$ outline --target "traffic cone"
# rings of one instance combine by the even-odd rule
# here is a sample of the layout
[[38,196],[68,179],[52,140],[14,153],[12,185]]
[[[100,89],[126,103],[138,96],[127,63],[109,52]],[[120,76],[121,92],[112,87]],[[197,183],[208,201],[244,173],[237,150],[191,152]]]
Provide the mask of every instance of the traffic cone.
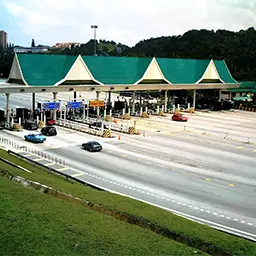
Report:
[[120,134],[118,137],[118,140],[120,140]]

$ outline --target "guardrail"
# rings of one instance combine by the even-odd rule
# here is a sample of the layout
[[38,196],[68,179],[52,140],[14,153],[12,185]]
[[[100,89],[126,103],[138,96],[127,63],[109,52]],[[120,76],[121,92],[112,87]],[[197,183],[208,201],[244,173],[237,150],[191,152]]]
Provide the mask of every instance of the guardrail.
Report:
[[9,150],[8,149],[8,154],[12,154],[20,158],[24,159],[29,162],[34,163],[32,164],[40,166],[48,170],[66,178],[68,181],[68,179],[73,180],[77,182],[90,187],[98,190],[103,191],[103,189],[92,184],[81,180],[77,178],[63,172],[59,171],[55,169],[50,166],[46,166],[43,164],[28,158],[28,157],[19,154],[19,153]]
[[0,144],[2,144],[7,145],[7,146],[24,152],[31,153],[47,160],[50,161],[54,162],[61,165],[66,166],[66,164],[65,160],[53,156],[49,154],[36,149],[32,148],[20,143],[15,142],[9,139],[0,136]]
[[56,120],[56,125],[57,125],[71,129],[86,133],[88,133],[96,136],[107,137],[111,137],[109,136],[105,136],[106,133],[104,129],[99,129],[101,130],[90,128],[89,129],[88,125],[74,121],[61,119],[57,119],[59,120]]
[[[69,125],[72,125],[67,128],[71,128],[71,127],[79,124],[82,125],[89,125],[90,123],[99,122],[103,123],[103,125],[107,127],[107,129],[120,132],[129,133],[129,122],[128,120],[124,120],[122,121],[123,123],[108,122],[101,119],[91,118],[89,118],[87,122],[87,119],[76,119],[68,120],[60,119],[56,120],[61,122],[60,123],[70,122],[69,123]],[[87,126],[82,126],[89,131],[87,132],[90,133],[89,130],[96,130],[92,128],[90,128]]]

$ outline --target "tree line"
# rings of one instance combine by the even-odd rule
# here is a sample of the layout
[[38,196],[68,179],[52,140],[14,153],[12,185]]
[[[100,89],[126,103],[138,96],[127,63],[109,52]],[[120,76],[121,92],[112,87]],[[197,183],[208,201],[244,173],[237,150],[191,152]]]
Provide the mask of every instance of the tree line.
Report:
[[[164,37],[152,38],[138,42],[135,46],[131,47],[112,41],[101,40],[97,42],[97,55],[114,56],[165,57],[170,58],[201,59],[218,59],[225,60],[234,78],[238,80],[256,80],[256,32],[255,28],[249,28],[249,29],[236,32],[225,30],[219,30],[215,31],[202,29],[203,30],[191,30],[182,35]],[[77,47],[62,49],[56,49],[50,48],[48,52],[50,54],[63,54],[76,55],[80,54],[85,55],[93,55],[94,41],[90,39],[90,41]],[[0,75],[8,76],[10,68],[11,58],[13,57],[13,53],[2,51],[0,49]]]

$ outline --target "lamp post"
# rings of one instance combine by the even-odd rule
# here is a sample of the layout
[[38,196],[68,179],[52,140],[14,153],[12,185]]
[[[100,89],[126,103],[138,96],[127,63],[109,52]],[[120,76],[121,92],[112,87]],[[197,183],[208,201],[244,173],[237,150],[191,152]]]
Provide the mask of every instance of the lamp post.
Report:
[[91,28],[94,29],[94,56],[98,55],[96,53],[96,29],[99,27],[96,25],[91,25]]

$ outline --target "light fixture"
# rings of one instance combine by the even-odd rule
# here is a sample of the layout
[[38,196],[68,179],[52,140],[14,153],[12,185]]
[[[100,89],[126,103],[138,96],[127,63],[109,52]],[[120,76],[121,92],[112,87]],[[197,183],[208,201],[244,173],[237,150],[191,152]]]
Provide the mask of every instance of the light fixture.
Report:
[[112,87],[109,89],[113,90],[116,88]]
[[91,88],[91,90],[95,90],[95,88]]
[[73,91],[74,89],[73,88],[69,88],[69,91]]
[[43,92],[44,92],[47,90],[45,89],[40,90]]
[[24,89],[20,89],[20,92],[24,92],[26,90]]

